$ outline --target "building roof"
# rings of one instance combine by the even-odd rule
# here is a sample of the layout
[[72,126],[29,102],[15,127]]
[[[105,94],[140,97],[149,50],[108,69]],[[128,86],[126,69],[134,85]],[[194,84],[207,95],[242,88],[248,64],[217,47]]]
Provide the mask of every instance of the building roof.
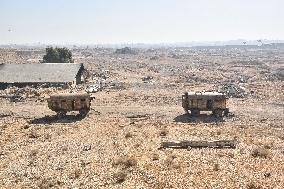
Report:
[[33,64],[0,64],[0,83],[68,83],[74,81],[74,80],[81,69],[83,69],[83,64],[69,63],[37,63]]

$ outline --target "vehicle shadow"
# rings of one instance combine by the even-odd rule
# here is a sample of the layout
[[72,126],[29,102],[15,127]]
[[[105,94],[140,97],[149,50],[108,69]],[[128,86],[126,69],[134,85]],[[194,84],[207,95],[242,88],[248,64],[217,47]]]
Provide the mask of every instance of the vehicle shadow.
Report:
[[67,115],[61,118],[57,118],[59,117],[55,115],[51,116],[45,116],[41,118],[36,118],[32,120],[29,121],[30,124],[44,124],[61,123],[71,123],[75,122],[80,121],[85,118],[85,116],[77,115]]
[[174,122],[183,123],[210,123],[219,122],[223,122],[225,121],[223,117],[217,117],[211,114],[201,114],[197,116],[193,116],[190,114],[182,114],[184,115],[180,115],[174,118]]

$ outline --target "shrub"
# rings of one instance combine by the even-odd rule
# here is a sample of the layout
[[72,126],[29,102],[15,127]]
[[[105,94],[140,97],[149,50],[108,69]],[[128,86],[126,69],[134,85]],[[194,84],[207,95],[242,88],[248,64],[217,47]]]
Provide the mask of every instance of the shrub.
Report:
[[120,183],[124,182],[127,176],[128,175],[124,172],[120,171],[116,173],[113,175],[113,179],[114,178],[116,183]]
[[255,183],[252,182],[248,184],[247,187],[249,189],[262,189],[262,187],[255,184]]
[[263,147],[259,147],[261,148],[257,148],[252,151],[251,155],[254,157],[260,157],[265,158],[269,157],[269,153],[270,154],[268,149],[267,149]]
[[137,165],[137,161],[134,157],[130,157],[124,156],[126,157],[122,157],[113,162],[113,166],[119,166],[119,165],[126,169],[132,167],[136,166]]
[[46,53],[43,57],[42,63],[72,63],[75,61],[72,58],[72,53],[69,49],[65,48],[61,48],[55,47],[57,48],[49,47],[47,48],[46,49]]
[[217,163],[215,163],[213,169],[215,171],[219,171],[220,169],[220,165]]

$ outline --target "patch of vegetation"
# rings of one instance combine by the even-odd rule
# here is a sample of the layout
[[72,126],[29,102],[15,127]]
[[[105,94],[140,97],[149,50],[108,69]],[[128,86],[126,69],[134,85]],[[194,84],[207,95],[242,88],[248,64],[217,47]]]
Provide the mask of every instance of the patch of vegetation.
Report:
[[152,156],[152,160],[155,161],[159,160],[159,155],[156,153],[155,152]]
[[247,189],[262,189],[262,187],[255,184],[255,183],[252,182],[248,184]]
[[174,159],[178,158],[174,155],[170,155],[164,160],[164,164],[167,166],[171,166],[175,163],[174,162],[173,163]]
[[133,136],[133,134],[129,132],[127,134],[126,132],[125,138],[132,138]]
[[137,161],[134,157],[130,157],[124,156],[125,157],[121,157],[114,161],[113,164],[114,167],[118,166],[122,166],[125,169],[136,166],[137,165]]
[[114,180],[115,178],[115,183],[121,183],[125,181],[127,176],[127,174],[123,171],[119,171],[113,175]]
[[41,180],[38,182],[38,187],[42,189],[47,189],[55,186],[55,184],[51,179],[47,179],[45,178]]
[[254,157],[268,158],[270,154],[270,151],[267,149],[263,147],[259,147],[261,148],[256,148],[252,151],[251,155]]
[[72,172],[69,176],[69,178],[74,179],[75,179],[79,178],[82,174],[82,170],[77,168],[76,169],[72,171]]
[[37,131],[33,130],[29,133],[28,137],[34,139],[38,138],[40,136],[35,132]]
[[163,137],[167,136],[169,132],[167,130],[163,130],[161,131],[160,131],[159,135]]
[[43,57],[43,61],[42,59],[41,63],[72,63],[75,61],[72,58],[72,53],[69,49],[65,48],[61,48],[55,47],[57,48],[49,47],[47,48],[46,49],[46,53]]
[[217,163],[215,163],[213,169],[215,171],[219,171],[220,169],[220,165]]

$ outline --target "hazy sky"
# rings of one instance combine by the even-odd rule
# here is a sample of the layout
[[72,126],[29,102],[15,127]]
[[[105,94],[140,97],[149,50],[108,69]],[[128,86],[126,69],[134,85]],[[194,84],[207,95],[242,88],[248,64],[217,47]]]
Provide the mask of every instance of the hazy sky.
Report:
[[135,43],[139,42],[148,43],[171,42],[208,41],[239,39],[284,39],[284,0],[0,0],[0,44],[15,43],[33,43],[37,42],[46,43],[80,43],[84,44],[99,43]]

